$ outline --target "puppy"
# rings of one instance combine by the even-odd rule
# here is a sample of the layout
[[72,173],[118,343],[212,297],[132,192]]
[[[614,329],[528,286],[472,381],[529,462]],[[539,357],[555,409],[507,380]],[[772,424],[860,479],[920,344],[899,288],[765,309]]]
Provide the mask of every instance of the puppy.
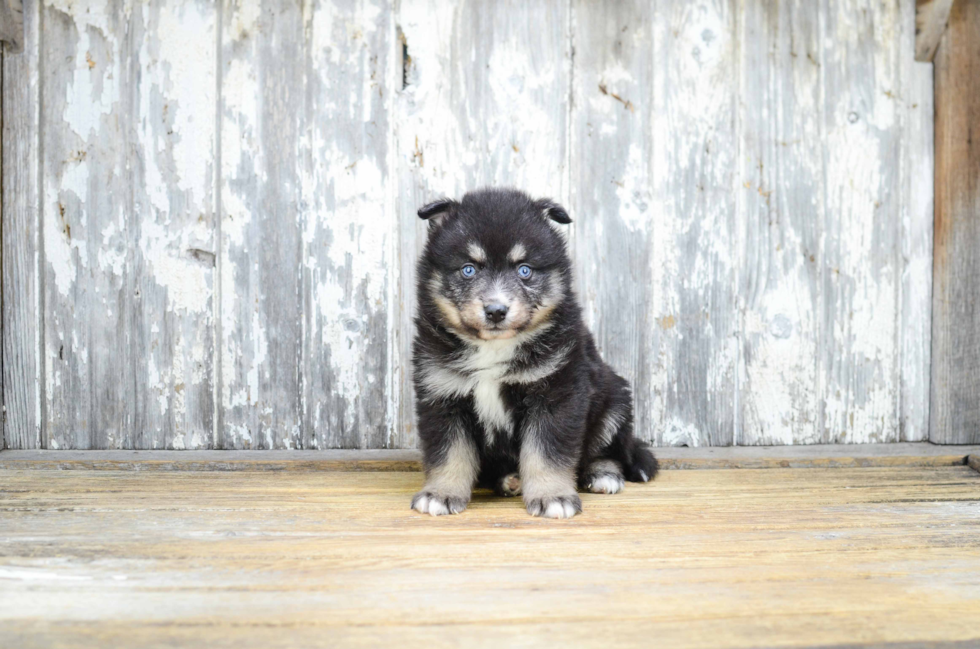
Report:
[[466,509],[474,485],[490,488],[502,496],[522,495],[529,515],[567,519],[582,511],[576,487],[596,493],[617,494],[625,480],[646,482],[656,476],[657,463],[649,448],[633,437],[633,402],[628,384],[601,359],[573,294],[571,266],[564,239],[552,222],[567,224],[572,221],[562,207],[548,200],[534,200],[518,190],[487,189],[466,194],[460,202],[444,199],[423,206],[417,214],[431,224],[425,248],[418,265],[418,316],[413,351],[417,422],[426,475],[425,487],[412,499],[411,508],[430,515],[457,514]]

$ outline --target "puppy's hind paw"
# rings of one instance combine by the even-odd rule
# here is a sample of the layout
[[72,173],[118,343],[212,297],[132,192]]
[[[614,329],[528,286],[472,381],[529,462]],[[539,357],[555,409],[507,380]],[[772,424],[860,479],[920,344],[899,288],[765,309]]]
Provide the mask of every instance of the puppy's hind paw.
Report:
[[451,514],[458,514],[465,510],[468,503],[466,498],[441,494],[430,491],[424,490],[417,493],[413,498],[411,504],[411,508],[421,513],[436,516]]
[[513,497],[521,494],[521,480],[517,473],[512,473],[502,477],[497,483],[495,491],[498,495],[506,497]]
[[619,493],[624,488],[624,478],[619,463],[608,459],[600,459],[591,463],[580,482],[580,487],[597,494],[612,494]]
[[615,494],[621,492],[624,486],[624,478],[620,475],[609,473],[603,473],[592,477],[587,486],[590,492],[598,494]]
[[533,516],[541,516],[547,518],[570,518],[582,511],[582,507],[581,500],[577,494],[572,494],[563,496],[553,496],[531,499],[526,501],[526,508],[529,514]]

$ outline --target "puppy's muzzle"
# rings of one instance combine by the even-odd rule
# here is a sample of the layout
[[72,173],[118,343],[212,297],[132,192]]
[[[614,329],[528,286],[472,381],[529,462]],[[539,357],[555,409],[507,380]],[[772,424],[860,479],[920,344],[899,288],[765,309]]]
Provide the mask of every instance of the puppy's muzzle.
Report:
[[484,309],[486,317],[488,321],[496,324],[501,322],[507,317],[508,308],[506,305],[499,303],[493,303],[485,305]]

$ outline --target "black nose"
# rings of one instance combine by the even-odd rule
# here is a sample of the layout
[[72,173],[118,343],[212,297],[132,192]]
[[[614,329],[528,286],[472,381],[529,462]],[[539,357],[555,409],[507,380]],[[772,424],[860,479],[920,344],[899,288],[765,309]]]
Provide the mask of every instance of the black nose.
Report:
[[509,308],[505,305],[497,303],[493,303],[485,306],[485,311],[487,319],[494,323],[498,323],[505,319],[508,309]]

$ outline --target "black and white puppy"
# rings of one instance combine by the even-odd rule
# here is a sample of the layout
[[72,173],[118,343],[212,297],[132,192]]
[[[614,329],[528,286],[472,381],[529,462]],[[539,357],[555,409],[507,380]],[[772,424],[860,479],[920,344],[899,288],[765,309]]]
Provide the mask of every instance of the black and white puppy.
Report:
[[658,465],[649,448],[633,437],[633,402],[628,384],[601,359],[572,292],[571,266],[564,239],[552,222],[571,223],[565,209],[549,200],[534,200],[518,190],[487,189],[466,194],[461,201],[443,199],[422,207],[417,214],[430,222],[428,239],[418,266],[418,317],[413,349],[417,420],[426,474],[425,487],[411,500],[414,510],[434,515],[462,513],[476,484],[508,497],[522,494],[529,514],[568,519],[582,510],[577,487],[596,493],[618,493],[625,480],[646,482],[654,477]]

